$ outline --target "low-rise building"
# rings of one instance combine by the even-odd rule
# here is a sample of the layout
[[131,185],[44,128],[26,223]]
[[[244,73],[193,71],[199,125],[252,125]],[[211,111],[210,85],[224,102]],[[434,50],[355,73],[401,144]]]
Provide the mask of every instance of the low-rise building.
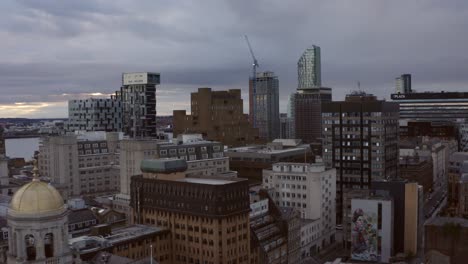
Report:
[[384,263],[389,263],[393,252],[393,202],[391,198],[382,196],[371,196],[364,198],[353,198],[351,201],[352,214],[351,229],[351,259],[359,261],[366,261]]
[[424,226],[425,232],[424,254],[425,258],[425,263],[434,264],[463,264],[467,262],[468,256],[468,243],[465,242],[468,240],[468,220],[463,218],[445,217],[435,217],[428,220]]
[[425,192],[428,194],[432,192],[433,186],[433,168],[432,159],[420,159],[416,151],[416,155],[410,156],[400,157],[399,165],[400,173],[400,177],[407,180],[412,182],[416,182],[423,187]]
[[234,148],[227,149],[225,154],[230,160],[230,169],[238,172],[238,177],[246,178],[254,182],[261,182],[263,170],[272,168],[272,164],[279,162],[312,162],[315,160],[315,156],[311,153],[310,145],[306,144],[302,144],[302,141],[297,139],[277,139],[272,142],[265,145],[256,145]]
[[449,208],[452,210],[456,210],[458,208],[460,193],[459,194],[460,181],[463,173],[468,173],[468,152],[456,152],[450,157],[448,171],[448,194],[447,196]]
[[57,136],[53,136],[41,138],[39,149],[39,169],[43,178],[47,179],[60,190],[64,189],[66,193],[61,193],[65,198],[86,195],[111,194],[118,192],[120,186],[119,150],[119,141],[122,137],[122,133],[112,132],[85,132],[71,135]]
[[336,213],[335,208],[336,186],[336,169],[326,169],[324,163],[316,163],[310,164],[281,162],[273,164],[272,170],[264,170],[263,177],[263,187],[268,189],[273,199],[279,206],[296,208],[300,213],[302,219],[318,220],[320,238],[316,240],[315,247],[319,250],[325,246],[335,241]]

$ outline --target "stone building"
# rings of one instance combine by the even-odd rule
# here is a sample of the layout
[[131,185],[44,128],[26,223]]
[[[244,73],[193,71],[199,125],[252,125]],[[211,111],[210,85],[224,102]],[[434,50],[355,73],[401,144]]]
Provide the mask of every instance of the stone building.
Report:
[[72,263],[73,257],[68,245],[63,242],[68,240],[68,211],[59,192],[51,185],[39,180],[36,167],[34,179],[29,183],[25,185],[16,192],[12,198],[8,212],[7,218],[9,230],[9,242],[8,263],[46,263],[65,264]]
[[186,177],[187,161],[179,159],[144,160],[141,165],[142,175],[133,176],[131,180],[131,204],[133,217],[132,221],[137,224],[145,224],[168,228],[172,235],[172,263],[250,263],[249,192],[247,179],[234,178],[204,177]]
[[212,91],[211,88],[199,88],[197,92],[191,94],[191,114],[187,115],[185,110],[175,110],[173,113],[173,132],[174,136],[185,133],[197,133],[202,134],[205,139],[209,140],[218,141],[225,145],[230,147],[243,146],[249,144],[255,143],[259,141],[259,134],[258,129],[252,127],[250,123],[247,115],[243,113],[243,100],[241,97],[241,90],[237,89],[233,89],[226,91]]
[[73,197],[83,195],[110,194],[118,192],[120,186],[119,171],[119,141],[122,133],[114,132],[87,132],[71,135],[45,137],[41,139],[39,150],[39,168],[43,177],[48,179],[58,188],[65,190],[64,197]]

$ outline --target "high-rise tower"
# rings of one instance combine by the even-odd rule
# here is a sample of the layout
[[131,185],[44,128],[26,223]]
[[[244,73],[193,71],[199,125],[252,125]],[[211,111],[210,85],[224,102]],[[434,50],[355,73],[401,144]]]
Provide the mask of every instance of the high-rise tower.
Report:
[[116,92],[116,98],[121,101],[122,109],[122,121],[123,131],[125,134],[134,138],[139,137],[157,137],[156,122],[156,88],[160,83],[160,73],[140,72],[138,73],[123,73],[122,78],[122,86],[120,90]]
[[311,47],[306,49],[300,58],[297,64],[298,70],[298,89],[303,89],[317,87],[321,87],[321,62],[320,47],[313,45]]
[[[256,92],[253,91],[253,79],[250,79],[249,86],[249,108],[251,123],[256,125],[254,126],[259,129],[259,134],[260,138],[271,141],[279,137],[279,84],[278,77],[272,72],[261,72],[256,74]],[[255,118],[255,122],[253,122],[253,118]]]
[[401,76],[396,78],[396,93],[398,93],[407,94],[412,93],[411,82],[411,74],[402,74]]

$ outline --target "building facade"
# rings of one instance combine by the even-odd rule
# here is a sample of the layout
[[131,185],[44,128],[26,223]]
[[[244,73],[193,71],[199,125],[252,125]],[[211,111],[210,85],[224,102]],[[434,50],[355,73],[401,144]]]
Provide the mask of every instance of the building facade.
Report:
[[187,115],[185,110],[175,110],[173,116],[173,132],[174,136],[186,133],[197,133],[202,134],[205,139],[209,140],[218,141],[229,147],[241,146],[259,142],[258,129],[252,127],[250,123],[247,115],[243,113],[243,102],[240,89],[234,89],[226,91],[212,91],[211,88],[199,88],[197,92],[191,94],[191,115]]
[[351,259],[361,261],[380,263],[390,263],[390,259],[393,254],[393,203],[392,199],[385,197],[374,196],[366,198],[356,198],[351,200],[352,215],[351,230],[352,245],[351,250]]
[[122,124],[121,101],[116,100],[113,98],[88,98],[90,99],[78,100],[68,100],[68,120],[65,124],[65,129],[70,132],[79,131],[97,131],[118,132],[122,131]]
[[361,93],[355,93],[347,96],[345,101],[325,103],[322,107],[323,127],[323,158],[327,167],[337,169],[337,222],[341,224],[342,218],[343,193],[346,189],[369,188],[372,180],[397,178],[398,172],[398,160],[399,156],[398,149],[398,104],[377,100],[375,96]]
[[399,94],[407,94],[412,93],[411,82],[411,74],[402,74],[402,75],[396,78],[396,93]]
[[332,88],[320,87],[318,88],[310,88],[298,89],[296,93],[292,94],[290,98],[292,117],[294,124],[293,126],[295,138],[301,139],[306,143],[321,142],[322,130],[322,118],[321,111],[323,103],[331,102],[332,98]]
[[120,188],[119,145],[121,133],[113,132],[89,132],[74,135],[56,136],[46,137],[42,138],[39,148],[39,168],[42,176],[46,178],[60,189],[66,190],[65,198],[84,195],[109,194],[118,192]]
[[173,237],[172,244],[173,253],[172,257],[173,263],[250,263],[249,193],[248,182],[244,179],[196,178],[186,177],[185,173],[187,166],[186,161],[178,159],[160,159],[158,160],[148,160],[142,163],[142,175],[132,177],[131,192],[131,205],[135,223],[160,226],[170,229]]
[[132,138],[141,137],[157,137],[156,116],[156,93],[157,87],[160,83],[160,73],[144,72],[137,73],[122,73],[122,86],[120,90],[116,92],[115,97],[116,100],[120,101],[122,109],[122,128],[124,133]]
[[461,119],[465,120],[468,119],[468,92],[426,92],[424,93],[396,94],[391,94],[391,99],[400,105],[400,118],[404,119],[426,121],[450,121],[454,122]]
[[304,89],[316,87],[321,87],[321,52],[319,46],[312,45],[310,48],[307,48],[299,59],[297,64],[298,74],[298,89]]
[[253,91],[253,80],[251,79],[249,83],[249,113],[250,123],[255,125],[254,127],[258,128],[260,138],[267,140],[273,140],[280,137],[280,131],[279,100],[279,84],[278,77],[272,72],[261,72],[257,74],[255,81],[256,83],[256,92]]
[[299,212],[302,219],[318,220],[319,236],[316,240],[317,244],[314,245],[317,250],[335,241],[336,215],[335,207],[336,189],[336,169],[326,169],[323,163],[314,163],[310,164],[304,163],[275,163],[271,170],[263,170],[263,187],[269,191],[272,198],[278,206],[295,208]]
[[11,264],[18,263],[45,263],[68,264],[74,263],[72,253],[66,242],[68,238],[68,211],[59,192],[51,185],[45,182],[40,181],[38,177],[37,166],[34,170],[34,177],[33,181],[25,185],[16,192],[12,198],[7,217],[9,238],[8,239],[8,259],[7,263]]

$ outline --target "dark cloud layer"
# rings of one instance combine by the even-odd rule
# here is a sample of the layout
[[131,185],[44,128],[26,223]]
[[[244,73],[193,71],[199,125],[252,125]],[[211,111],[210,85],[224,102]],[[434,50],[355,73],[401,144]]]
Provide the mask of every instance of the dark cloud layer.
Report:
[[162,74],[158,112],[168,114],[174,108],[188,108],[189,94],[199,87],[208,86],[216,89],[243,88],[245,100],[251,60],[243,35],[249,36],[262,70],[275,71],[280,77],[281,107],[285,110],[287,95],[295,90],[297,83],[296,62],[304,49],[313,44],[322,46],[322,84],[333,88],[334,99],[342,99],[346,93],[356,88],[357,80],[364,90],[387,98],[394,89],[394,78],[402,73],[413,73],[414,87],[418,90],[467,90],[468,78],[468,56],[465,49],[467,43],[468,5],[466,1],[407,0],[299,1],[265,0],[189,1],[72,0],[8,0],[0,2],[0,91],[0,109],[14,109],[18,106],[25,108],[24,102],[40,107],[41,111],[1,111],[0,116],[20,115],[52,117],[66,116],[65,100],[93,93],[109,94],[119,88],[122,71],[156,71]]

